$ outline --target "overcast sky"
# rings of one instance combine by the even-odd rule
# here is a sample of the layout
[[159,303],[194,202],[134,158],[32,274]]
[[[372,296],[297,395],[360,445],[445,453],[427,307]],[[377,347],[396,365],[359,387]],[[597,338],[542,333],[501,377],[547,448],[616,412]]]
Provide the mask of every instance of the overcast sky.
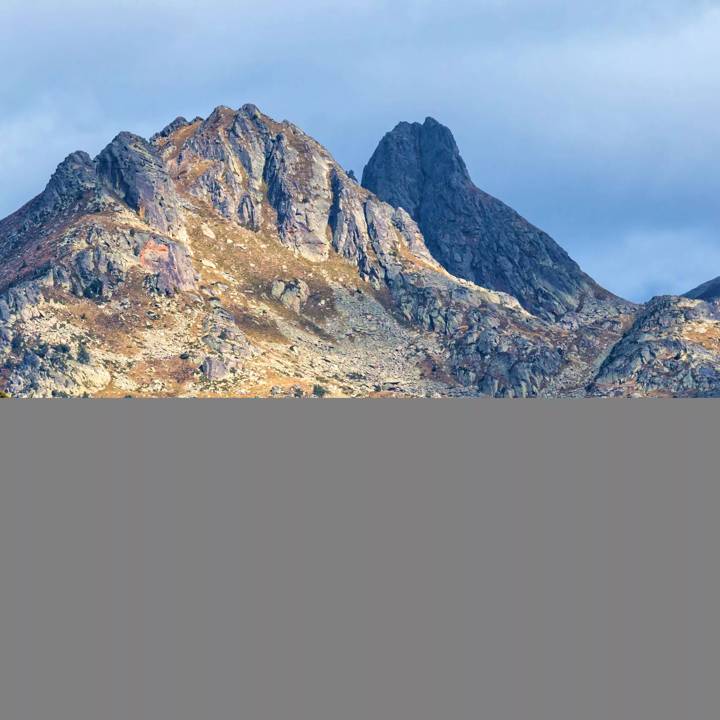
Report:
[[343,165],[359,174],[381,136],[401,120],[421,120],[430,115],[452,128],[476,184],[507,202],[554,237],[593,276],[612,291],[638,301],[660,293],[681,292],[720,274],[720,1],[690,0],[415,0],[282,0],[34,0],[0,0],[0,216],[6,216],[41,190],[58,162],[76,148],[95,154],[123,128],[148,136],[178,115],[207,116],[214,106],[253,102],[272,117],[291,120],[322,142]]

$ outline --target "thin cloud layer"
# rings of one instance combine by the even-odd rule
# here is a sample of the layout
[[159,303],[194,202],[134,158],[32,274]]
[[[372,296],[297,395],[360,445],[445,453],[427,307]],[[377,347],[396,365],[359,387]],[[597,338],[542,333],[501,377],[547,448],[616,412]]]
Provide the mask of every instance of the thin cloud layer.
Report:
[[0,160],[0,215],[6,215],[41,190],[57,163],[77,148],[95,153],[122,128],[149,135],[178,114],[205,115],[216,105],[254,102],[271,115],[292,120],[323,142],[343,164],[359,173],[380,137],[400,120],[420,120],[431,114],[452,128],[477,184],[505,200],[552,235],[593,275],[611,290],[637,301],[655,293],[683,291],[720,273],[720,212],[716,201],[720,188],[715,152],[720,145],[720,78],[715,70],[720,63],[720,6],[718,2],[614,0],[605,3],[523,0],[440,3],[378,0],[243,3],[215,0],[198,3],[187,0],[37,1],[32,4],[4,0],[0,13]]

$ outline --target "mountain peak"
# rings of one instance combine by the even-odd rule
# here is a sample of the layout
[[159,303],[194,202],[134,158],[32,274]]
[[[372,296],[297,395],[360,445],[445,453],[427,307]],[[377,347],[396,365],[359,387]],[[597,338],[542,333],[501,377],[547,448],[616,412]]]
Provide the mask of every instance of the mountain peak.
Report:
[[254,104],[250,103],[247,103],[241,106],[240,111],[250,116],[254,116],[262,114],[258,107]]
[[473,184],[452,132],[434,118],[428,117],[423,124],[400,123],[382,139],[363,173],[363,185],[391,205],[405,208],[419,225],[431,254],[451,273],[486,287],[515,295],[526,309],[542,317],[557,318],[582,306],[587,298],[604,301],[612,297],[590,279],[550,237],[532,225],[505,204],[480,190]]
[[58,166],[47,185],[42,197],[43,206],[47,209],[51,209],[61,204],[73,201],[78,198],[95,183],[95,166],[90,156],[85,151],[75,151],[67,156]]

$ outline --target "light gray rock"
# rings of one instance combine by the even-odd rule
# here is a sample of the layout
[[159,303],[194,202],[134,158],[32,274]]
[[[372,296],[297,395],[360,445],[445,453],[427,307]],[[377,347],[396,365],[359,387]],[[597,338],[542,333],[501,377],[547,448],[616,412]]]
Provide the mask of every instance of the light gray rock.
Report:
[[720,354],[717,349],[720,336],[720,303],[668,296],[661,296],[651,300],[638,315],[633,325],[614,347],[601,367],[589,389],[591,395],[631,396],[635,394],[669,396],[720,396]]
[[286,284],[281,280],[277,279],[272,282],[270,292],[272,298],[276,300],[280,300],[284,293],[286,288]]

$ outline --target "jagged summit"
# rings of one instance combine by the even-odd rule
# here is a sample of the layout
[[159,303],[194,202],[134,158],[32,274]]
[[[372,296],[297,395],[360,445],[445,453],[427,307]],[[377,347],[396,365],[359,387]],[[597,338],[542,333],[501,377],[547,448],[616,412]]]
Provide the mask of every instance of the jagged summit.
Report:
[[473,183],[451,131],[429,116],[424,123],[400,123],[383,138],[364,171],[362,184],[391,205],[405,208],[418,223],[433,256],[452,273],[481,285],[513,294],[531,312],[547,318],[558,318],[581,307],[586,301],[613,301],[611,294],[599,287],[548,235],[532,225],[505,204],[477,188]]
[[151,137],[149,141],[154,142],[161,138],[166,138],[176,131],[189,125],[190,123],[185,117],[179,116],[174,120],[163,128],[162,130]]

